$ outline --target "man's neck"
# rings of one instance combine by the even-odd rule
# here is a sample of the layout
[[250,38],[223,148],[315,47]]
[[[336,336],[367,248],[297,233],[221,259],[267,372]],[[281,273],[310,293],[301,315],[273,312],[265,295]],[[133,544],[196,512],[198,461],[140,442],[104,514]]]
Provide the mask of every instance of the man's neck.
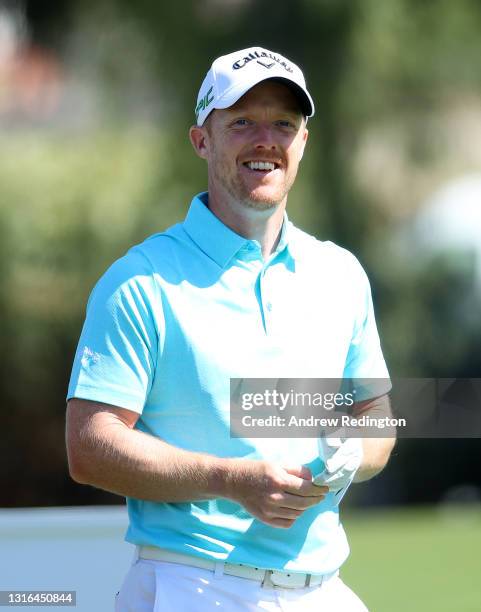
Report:
[[211,211],[227,226],[238,234],[250,240],[255,240],[259,242],[264,260],[268,258],[271,253],[275,251],[279,241],[287,199],[266,210],[257,210],[239,202],[234,201],[228,197],[224,198],[220,201],[219,197],[209,192],[208,206]]

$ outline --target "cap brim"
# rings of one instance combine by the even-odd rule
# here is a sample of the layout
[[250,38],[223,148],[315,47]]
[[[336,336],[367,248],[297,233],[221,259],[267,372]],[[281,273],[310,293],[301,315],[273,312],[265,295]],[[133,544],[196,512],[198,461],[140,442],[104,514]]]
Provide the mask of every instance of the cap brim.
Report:
[[287,78],[279,77],[272,77],[269,79],[264,79],[283,83],[291,89],[298,99],[300,103],[301,109],[305,117],[312,117],[315,111],[314,104],[312,99],[308,92],[306,91],[296,83]]
[[315,110],[314,103],[309,93],[295,82],[285,77],[274,76],[259,80],[249,84],[245,84],[241,87],[229,90],[228,94],[217,100],[212,109],[225,109],[230,107],[236,103],[241,97],[258,84],[269,80],[282,83],[289,87],[296,96],[300,103],[301,111],[305,117],[313,117]]

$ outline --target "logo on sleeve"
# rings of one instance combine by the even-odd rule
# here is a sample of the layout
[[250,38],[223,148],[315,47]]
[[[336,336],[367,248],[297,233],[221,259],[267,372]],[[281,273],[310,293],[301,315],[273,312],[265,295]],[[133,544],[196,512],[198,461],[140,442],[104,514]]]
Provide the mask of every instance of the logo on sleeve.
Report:
[[89,347],[85,345],[81,359],[81,364],[83,368],[87,368],[97,363],[100,359],[100,355]]

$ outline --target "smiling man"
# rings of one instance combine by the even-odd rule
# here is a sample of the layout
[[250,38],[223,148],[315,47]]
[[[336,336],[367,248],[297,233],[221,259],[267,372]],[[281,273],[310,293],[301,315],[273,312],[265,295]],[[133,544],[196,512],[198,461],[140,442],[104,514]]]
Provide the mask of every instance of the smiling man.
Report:
[[251,207],[258,210],[278,209],[277,214],[285,208],[288,193],[294,182],[307,138],[306,120],[301,112],[297,98],[287,85],[273,80],[268,80],[260,83],[246,93],[230,108],[219,110],[207,117],[204,130],[194,125],[190,133],[193,144],[198,154],[209,161],[209,199],[219,199],[222,203],[221,208]]
[[[118,612],[281,610],[343,612],[367,610],[359,599],[339,578],[339,568],[350,553],[338,513],[339,500],[352,481],[368,480],[385,466],[392,448],[392,440],[310,440],[243,439],[230,436],[230,378],[388,378],[374,319],[369,282],[354,256],[329,242],[319,242],[287,221],[286,203],[308,140],[307,121],[315,112],[301,69],[281,55],[255,46],[216,59],[200,87],[190,139],[197,154],[208,163],[208,191],[195,196],[184,221],[132,248],[105,273],[91,294],[69,386],[67,416],[67,445],[72,478],[126,497],[130,520],[126,539],[137,546],[135,558],[115,602]],[[387,406],[388,382],[383,393],[356,406],[358,411],[376,413]],[[320,451],[327,470],[321,477]]]

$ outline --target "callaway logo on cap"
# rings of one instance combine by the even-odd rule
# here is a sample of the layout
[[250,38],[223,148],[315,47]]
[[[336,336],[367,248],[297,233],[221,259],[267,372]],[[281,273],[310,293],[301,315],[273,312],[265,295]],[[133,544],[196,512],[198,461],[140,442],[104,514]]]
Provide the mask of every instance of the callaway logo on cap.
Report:
[[214,61],[203,82],[199,92],[195,110],[197,125],[202,126],[210,112],[215,109],[223,109],[232,106],[251,88],[264,80],[273,79],[283,82],[291,88],[299,99],[304,115],[310,118],[314,113],[314,104],[306,86],[303,74],[299,67],[281,55],[257,46],[219,57]]

